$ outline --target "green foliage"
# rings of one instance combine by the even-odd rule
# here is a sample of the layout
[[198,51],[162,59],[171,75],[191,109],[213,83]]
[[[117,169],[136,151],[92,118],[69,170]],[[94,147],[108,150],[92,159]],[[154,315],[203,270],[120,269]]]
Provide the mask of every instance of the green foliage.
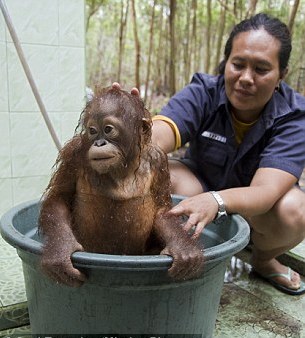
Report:
[[[239,0],[235,1],[223,0],[177,0],[175,26],[176,90],[182,88],[190,79],[193,73],[197,71],[214,73],[213,72],[219,61],[216,57],[218,39],[220,38],[222,56],[224,44],[234,24],[247,16],[250,0]],[[87,43],[86,55],[87,59],[87,84],[92,87],[96,83],[101,83],[106,86],[118,80],[119,56],[119,43],[121,19],[121,9],[125,13],[129,0],[87,0],[88,23],[86,39]],[[153,6],[155,6],[155,11],[153,41],[153,50],[151,54],[151,63],[149,87],[149,104],[156,109],[151,103],[156,95],[168,97],[169,91],[170,54],[169,17],[169,0],[136,0],[137,25],[141,48],[140,82],[144,86],[146,78],[150,37],[151,17]],[[299,69],[305,66],[305,0],[300,0],[293,30],[293,50],[287,80],[293,87],[297,88]],[[126,26],[124,34],[121,76],[120,81],[126,90],[132,88],[135,83],[135,47],[132,17],[129,3]],[[255,13],[266,12],[288,23],[293,1],[283,0],[258,0]],[[220,37],[220,20],[223,9],[226,13],[223,33]],[[210,44],[209,69],[205,69],[206,61],[206,51],[208,40]],[[211,22],[208,30],[207,1],[211,1]]]

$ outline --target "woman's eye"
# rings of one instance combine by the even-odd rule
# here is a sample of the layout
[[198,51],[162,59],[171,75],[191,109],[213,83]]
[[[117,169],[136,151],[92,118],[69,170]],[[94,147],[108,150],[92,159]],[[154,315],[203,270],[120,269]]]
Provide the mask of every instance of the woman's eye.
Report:
[[233,63],[234,68],[238,70],[242,69],[243,67],[243,65],[238,63]]
[[89,133],[90,135],[94,135],[98,133],[97,132],[96,128],[92,127],[89,127]]
[[109,134],[113,129],[113,126],[107,125],[106,125],[104,129],[105,134]]
[[264,74],[268,72],[268,69],[257,67],[256,70],[256,72],[260,74]]

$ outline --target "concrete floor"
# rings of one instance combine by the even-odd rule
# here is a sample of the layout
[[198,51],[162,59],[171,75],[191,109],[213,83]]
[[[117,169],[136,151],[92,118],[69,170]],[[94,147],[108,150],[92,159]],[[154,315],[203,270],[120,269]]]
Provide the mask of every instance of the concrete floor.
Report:
[[235,338],[240,337],[248,338],[255,337],[290,337],[301,338],[305,337],[305,295],[299,296],[293,296],[287,295],[277,290],[268,283],[258,278],[251,271],[251,266],[246,263],[249,257],[249,252],[244,251],[238,255],[244,260],[233,257],[230,266],[227,271],[223,290],[214,334],[214,338],[227,337]]

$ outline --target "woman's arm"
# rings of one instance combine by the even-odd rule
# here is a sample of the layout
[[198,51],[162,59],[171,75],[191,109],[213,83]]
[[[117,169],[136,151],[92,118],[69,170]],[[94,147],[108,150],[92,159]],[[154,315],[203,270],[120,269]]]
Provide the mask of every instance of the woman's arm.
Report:
[[[237,213],[245,217],[249,217],[263,214],[270,210],[274,205],[297,181],[296,177],[282,170],[271,168],[259,168],[256,172],[249,187],[240,187],[217,191],[224,201],[227,213]],[[198,236],[206,225],[215,219],[218,211],[218,204],[212,195],[207,192],[185,199],[172,209],[171,213],[175,215],[187,215],[189,218],[184,228],[188,230],[195,226],[196,228],[194,236]]]
[[225,202],[226,208],[228,213],[238,213],[245,217],[250,217],[265,213],[271,209],[277,201],[297,183],[297,178],[289,173],[279,169],[269,168],[259,168],[256,172],[249,187],[228,189],[220,192],[220,194]]
[[174,132],[171,127],[167,122],[160,120],[155,120],[154,122],[153,120],[152,137],[152,143],[155,144],[161,148],[165,153],[169,153],[175,150],[175,145],[176,143],[175,136]]

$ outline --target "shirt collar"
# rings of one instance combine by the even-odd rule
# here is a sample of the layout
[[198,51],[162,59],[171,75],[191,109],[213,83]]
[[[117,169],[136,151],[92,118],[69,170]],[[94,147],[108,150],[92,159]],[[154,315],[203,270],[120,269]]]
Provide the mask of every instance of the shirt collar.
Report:
[[228,111],[228,103],[229,105],[228,99],[226,95],[225,90],[224,76],[222,75],[220,75],[219,78],[219,84],[220,88],[219,95],[219,100],[217,108],[219,109],[222,105],[227,106],[226,107]]
[[284,97],[282,92],[276,91],[275,91],[268,103],[266,105],[264,109],[262,114],[262,118],[264,121],[266,128],[270,127],[274,122],[275,119],[279,118],[288,114],[291,113],[292,110],[287,101]]

